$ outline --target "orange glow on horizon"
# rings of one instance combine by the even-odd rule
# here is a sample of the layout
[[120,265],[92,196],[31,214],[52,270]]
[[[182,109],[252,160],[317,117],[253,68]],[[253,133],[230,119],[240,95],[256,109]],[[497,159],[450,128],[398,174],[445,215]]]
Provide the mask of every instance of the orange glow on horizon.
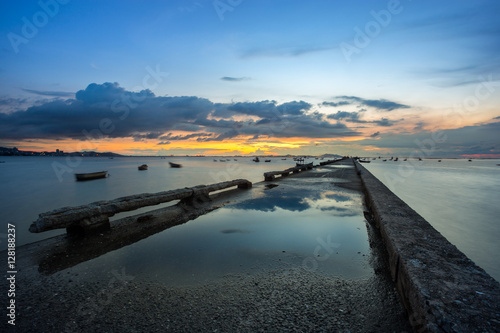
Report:
[[483,158],[496,159],[500,159],[500,154],[467,154],[463,155],[459,155],[465,158]]

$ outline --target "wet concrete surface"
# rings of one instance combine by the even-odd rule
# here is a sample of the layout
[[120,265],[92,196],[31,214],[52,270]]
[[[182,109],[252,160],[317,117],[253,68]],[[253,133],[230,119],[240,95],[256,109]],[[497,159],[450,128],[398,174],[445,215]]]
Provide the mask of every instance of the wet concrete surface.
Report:
[[[16,328],[24,332],[137,332],[141,331],[156,332],[253,332],[266,331],[411,332],[411,327],[391,281],[379,232],[364,218],[364,199],[359,178],[350,159],[269,182],[256,183],[251,190],[237,190],[215,197],[212,202],[202,205],[186,219],[186,209],[177,207],[166,208],[149,219],[161,221],[173,216],[177,222],[163,225],[147,234],[123,240],[122,244],[110,234],[120,233],[120,220],[111,232],[95,236],[93,240],[79,240],[78,246],[62,237],[19,248]],[[105,249],[91,255],[84,254],[99,246]],[[108,249],[104,244],[111,240],[118,244]],[[64,266],[66,254],[71,264]],[[7,288],[4,278],[0,287]],[[1,327],[13,329],[3,322]]]

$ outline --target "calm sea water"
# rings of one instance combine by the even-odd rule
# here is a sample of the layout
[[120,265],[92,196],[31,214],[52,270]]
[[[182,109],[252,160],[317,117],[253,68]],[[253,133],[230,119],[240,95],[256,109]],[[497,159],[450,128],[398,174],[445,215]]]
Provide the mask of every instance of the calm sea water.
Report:
[[500,165],[500,160],[475,160],[471,162],[461,159],[444,159],[440,162],[434,159],[428,159],[421,161],[390,161],[384,162],[379,159],[363,165],[396,194],[430,223],[453,244],[500,282],[500,261],[496,255],[500,252]]
[[[89,158],[84,158],[79,161],[68,160],[63,157],[0,157],[0,173],[0,220],[4,229],[0,231],[0,250],[6,249],[6,223],[14,223],[17,227],[17,245],[22,245],[50,237],[66,231],[58,230],[36,234],[28,232],[29,225],[38,218],[38,214],[62,207],[82,205],[101,200],[109,200],[124,196],[142,193],[152,193],[204,184],[209,184],[241,178],[247,179],[253,182],[262,181],[264,172],[283,169],[296,165],[292,159],[271,158],[270,164],[263,161],[259,163],[252,162],[251,158],[231,158],[222,162],[218,158],[200,157],[175,157],[163,159],[158,157]],[[107,170],[110,174],[109,178],[76,183],[74,173],[100,171]],[[179,169],[169,167],[168,161],[181,163],[184,167]],[[139,171],[136,167],[144,163],[149,165],[148,171]]]

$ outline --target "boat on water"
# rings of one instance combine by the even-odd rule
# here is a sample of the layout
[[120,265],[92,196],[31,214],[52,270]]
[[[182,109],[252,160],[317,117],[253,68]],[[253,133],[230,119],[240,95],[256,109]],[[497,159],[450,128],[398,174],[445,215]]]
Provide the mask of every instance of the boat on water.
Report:
[[265,162],[271,162],[271,160],[265,160]]
[[143,164],[139,166],[138,165],[138,170],[148,170],[148,166],[147,164]]
[[182,165],[177,163],[169,162],[170,166],[170,167],[175,168],[181,168],[182,166]]
[[372,161],[368,160],[361,160],[360,158],[359,162],[362,163],[369,163]]
[[394,161],[398,161],[398,157],[397,156],[394,160]]
[[97,179],[104,178],[107,176],[107,171],[98,171],[100,172],[84,173],[76,173],[75,176],[77,181],[84,181]]
[[260,162],[260,159],[257,157],[255,157],[252,161],[256,162]]
[[441,160],[438,160],[438,162],[441,162]]

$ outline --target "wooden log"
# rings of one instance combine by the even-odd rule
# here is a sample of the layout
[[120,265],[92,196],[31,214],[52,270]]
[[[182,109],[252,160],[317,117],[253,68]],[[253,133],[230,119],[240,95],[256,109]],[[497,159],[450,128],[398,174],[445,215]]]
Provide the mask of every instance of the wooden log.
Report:
[[188,198],[195,198],[199,201],[204,201],[209,200],[209,193],[215,191],[222,190],[231,187],[237,186],[240,188],[250,188],[253,184],[244,178],[231,181],[224,182],[208,185],[202,185],[194,187],[154,193],[145,193],[123,197],[108,201],[99,201],[86,205],[75,207],[65,207],[48,212],[40,214],[38,219],[30,225],[29,231],[34,233],[63,228],[71,229],[75,227],[80,227],[86,229],[90,229],[97,226],[109,224],[109,217],[121,212],[129,211],[148,206],[156,205],[175,200],[184,200]]

